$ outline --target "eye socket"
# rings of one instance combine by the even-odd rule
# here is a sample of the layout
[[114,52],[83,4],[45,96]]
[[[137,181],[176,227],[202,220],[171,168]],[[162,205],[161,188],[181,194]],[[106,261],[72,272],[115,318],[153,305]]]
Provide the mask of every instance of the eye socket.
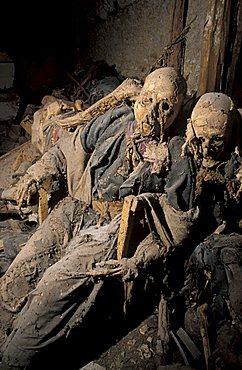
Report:
[[169,110],[169,108],[170,108],[168,103],[167,102],[163,102],[162,105],[162,110],[165,111]]
[[214,135],[211,140],[211,142],[216,143],[220,143],[224,142],[224,137],[221,135]]
[[[224,138],[222,136],[216,135],[208,139],[210,145],[216,145],[220,144],[224,142]],[[196,141],[200,143],[200,144],[204,142],[205,142],[205,137],[199,136],[200,137],[196,137]]]

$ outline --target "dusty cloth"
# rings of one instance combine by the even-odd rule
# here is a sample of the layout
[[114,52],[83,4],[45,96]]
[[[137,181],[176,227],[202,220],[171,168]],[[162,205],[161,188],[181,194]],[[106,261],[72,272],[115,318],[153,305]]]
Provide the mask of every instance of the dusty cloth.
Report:
[[187,310],[185,316],[185,327],[187,331],[196,342],[200,337],[200,328],[199,307],[206,305],[205,313],[208,323],[208,336],[211,354],[208,359],[209,368],[215,368],[217,361],[222,362],[226,368],[241,369],[241,353],[242,331],[241,318],[242,320],[242,295],[241,291],[242,277],[242,235],[234,233],[225,235],[212,235],[196,247],[187,264],[185,270],[185,275],[186,279],[182,292],[186,299]]
[[[0,343],[4,340],[6,333],[10,327],[15,314],[20,311],[25,302],[28,293],[34,288],[46,269],[65,255],[65,248],[73,237],[83,228],[88,227],[91,223],[104,222],[110,216],[99,215],[99,211],[94,212],[88,205],[74,198],[81,194],[85,195],[86,189],[99,188],[95,184],[100,181],[98,177],[91,178],[85,175],[86,188],[79,187],[82,174],[85,165],[83,157],[90,157],[83,149],[80,137],[82,131],[78,129],[73,133],[66,133],[66,140],[60,140],[57,145],[53,147],[36,163],[29,170],[27,176],[34,176],[37,182],[41,184],[41,179],[47,174],[56,177],[62,174],[67,173],[68,188],[70,195],[60,202],[25,245],[0,281],[0,288],[2,312],[0,319]],[[117,125],[121,122],[120,126],[122,134],[121,139],[123,139],[127,122],[124,118],[132,111],[127,106],[113,111],[111,115],[106,114],[102,117],[92,121],[91,126],[86,127],[88,134],[82,134],[92,146],[88,152],[98,150],[97,157],[92,157],[87,167],[87,174],[96,166],[97,171],[102,171],[102,165],[108,172],[108,166],[115,153],[111,150],[111,156],[104,157],[100,163],[96,159],[100,157],[99,140],[105,143],[103,135],[112,142],[122,143],[117,133]],[[115,184],[113,198],[119,199],[119,183],[123,179],[122,175],[119,181]],[[109,171],[111,178],[115,177],[116,166]],[[115,214],[111,211],[110,218]],[[102,220],[97,219],[101,216]]]
[[109,225],[99,228],[96,226],[91,227],[87,230],[80,231],[77,237],[73,238],[67,249],[66,254],[62,259],[51,267],[47,269],[35,290],[31,292],[27,304],[16,322],[16,330],[13,331],[7,343],[3,361],[9,365],[18,368],[24,368],[31,363],[30,361],[33,356],[33,351],[36,356],[38,351],[55,341],[69,331],[71,326],[76,326],[76,320],[81,321],[85,319],[85,315],[92,306],[103,283],[95,283],[92,279],[84,274],[95,262],[115,257],[115,244],[120,218],[118,215]]
[[66,247],[75,234],[85,224],[89,224],[96,221],[94,213],[89,209],[88,211],[80,201],[74,200],[69,196],[59,203],[57,207],[53,210],[45,221],[39,227],[26,244],[20,251],[6,272],[0,280],[0,293],[1,297],[0,302],[1,307],[0,324],[0,333],[1,331],[0,342],[2,343],[16,313],[18,313],[24,304],[28,293],[34,288],[46,269],[66,254]]
[[[60,140],[57,145],[53,147],[37,162],[30,168],[27,177],[33,176],[39,184],[46,174],[56,177],[66,172],[69,192],[73,197],[69,196],[62,200],[29,240],[17,256],[0,282],[1,306],[3,307],[0,322],[1,337],[0,342],[4,339],[6,332],[10,326],[15,313],[19,312],[25,301],[27,294],[34,288],[46,269],[65,255],[65,248],[78,230],[87,227],[92,223],[97,223],[99,211],[94,212],[83,203],[75,198],[85,194],[86,189],[98,188],[95,184],[100,181],[98,177],[91,178],[85,175],[86,188],[79,187],[85,164],[85,158],[91,156],[83,150],[80,137],[82,131],[78,129],[73,133],[66,132],[66,140]],[[99,147],[99,140],[105,143],[103,136],[113,142],[123,143],[117,134],[117,125],[123,120],[120,126],[122,134],[122,140],[127,122],[124,118],[131,112],[130,108],[123,107],[101,117],[92,121],[91,126],[86,127],[87,133],[82,135],[92,146],[89,151],[97,149],[99,159],[101,151]],[[99,163],[96,157],[92,157],[87,167],[87,175],[95,165],[99,174],[103,166],[108,172],[108,166],[114,155],[111,148],[111,153]],[[124,178],[120,176],[120,179],[114,188],[113,198],[119,199],[118,183]],[[111,178],[115,177],[116,165],[109,171]],[[102,222],[106,220],[102,214]],[[110,217],[114,215],[111,211]]]
[[52,177],[52,180],[60,179],[66,176],[68,191],[69,195],[73,196],[74,198],[78,199],[78,195],[76,193],[76,189],[77,189],[89,157],[84,151],[81,144],[80,139],[82,129],[81,127],[76,129],[73,133],[71,132],[64,131],[61,137],[58,141],[55,146],[51,147],[27,172],[28,176],[36,179],[37,184],[41,184],[45,178]]
[[23,246],[34,232],[36,228],[35,224],[31,225],[31,224],[22,220],[18,220],[11,219],[5,220],[0,222],[0,237],[1,241],[0,260],[0,276],[4,275],[7,269],[15,257],[19,252]]
[[[5,274],[0,280],[1,308],[0,324],[1,342],[4,341],[13,321],[14,317],[20,312],[26,301],[27,297],[31,290],[35,289],[36,285],[41,279],[44,273],[48,267],[56,263],[64,257],[76,242],[77,238],[84,233],[88,234],[89,226],[93,224],[100,225],[98,221],[97,213],[100,214],[102,221],[104,216],[97,208],[95,203],[96,212],[79,201],[74,200],[69,196],[59,203],[57,207],[52,211],[48,217],[29,240],[28,242],[16,257]],[[152,208],[152,205],[147,204],[147,208]],[[120,210],[120,202],[118,207],[116,213]],[[75,271],[74,265],[71,271]]]
[[[30,295],[27,303],[15,323],[15,327],[4,346],[3,363],[18,369],[31,368],[33,361],[43,349],[65,336],[73,327],[78,326],[82,337],[86,337],[89,327],[85,326],[86,318],[107,280],[96,280],[87,273],[96,262],[108,260],[116,257],[116,245],[120,216],[118,216],[109,224],[102,227],[93,226],[81,231],[77,237],[72,240],[67,249],[66,256],[51,267],[47,269],[42,278]],[[162,246],[157,238],[150,234],[139,247],[134,258],[137,262],[137,268],[144,269],[162,256],[163,252]],[[92,314],[98,317],[102,320],[105,315],[105,307],[109,302],[103,301],[104,308],[100,312],[92,309]],[[122,290],[118,293],[122,295]]]
[[[143,140],[133,141],[128,154],[126,146],[133,132],[130,128],[133,124],[134,115],[131,107],[124,105],[119,108],[113,109],[101,116],[92,120],[84,128],[80,127],[73,132],[64,132],[58,142],[43,155],[41,159],[31,166],[15,188],[4,191],[2,197],[6,199],[16,199],[20,183],[24,190],[29,187],[33,187],[33,193],[40,187],[44,180],[51,177],[53,182],[61,186],[66,178],[69,195],[90,205],[92,200],[112,201],[130,194],[139,194],[143,192],[162,192],[164,188],[164,177],[166,173],[165,167],[161,172],[154,172],[154,161],[164,163],[167,158],[158,158],[164,151],[153,152],[158,143],[153,139],[147,137]],[[155,157],[151,159],[146,152],[151,143],[155,144],[152,153]],[[139,160],[133,160],[137,154]],[[129,155],[134,163],[130,163]],[[135,150],[133,145],[138,146]]]
[[[80,325],[85,318],[84,313],[88,311],[90,302],[94,304],[99,287],[103,287],[99,283],[93,284],[92,276],[88,275],[88,271],[97,262],[116,257],[116,240],[120,219],[118,215],[111,223],[103,227],[91,226],[83,230],[79,230],[69,243],[67,239],[64,257],[54,264],[44,272],[47,266],[43,266],[43,276],[38,282],[35,290],[31,293],[27,302],[17,318],[14,330],[4,345],[3,358],[4,363],[11,364],[18,364],[19,369],[29,366],[40,352],[61,337],[65,336],[71,328],[70,322],[75,322],[80,313]],[[192,227],[197,221],[199,213],[196,209],[191,209],[186,212],[175,210],[168,202],[165,194],[161,196],[157,194],[146,193],[138,196],[142,201],[146,216],[146,221],[157,237],[158,242],[153,239],[152,243],[148,241],[148,248],[145,242],[149,236],[145,240],[138,248],[133,258],[123,261],[128,279],[139,275],[139,269],[146,271],[148,263],[156,263],[160,260],[159,265],[162,265],[162,257],[173,247],[184,244],[190,236],[190,231],[195,231]],[[16,296],[10,297],[10,290],[5,290],[6,296],[12,304]],[[12,278],[15,282],[20,278],[16,276],[16,263]],[[88,292],[81,293],[85,286]],[[5,322],[5,328],[10,326]],[[18,257],[18,261],[23,255],[23,254]],[[158,273],[161,280],[162,274]],[[5,279],[9,277],[8,272]],[[38,327],[38,332],[34,329]]]
[[[76,286],[81,287],[86,284],[88,290],[91,277],[86,278],[86,270],[95,260],[95,252],[88,257],[87,265],[82,264],[79,270],[78,255],[83,256],[82,252],[90,243],[88,223],[90,218],[96,223],[95,214],[87,215],[87,220],[83,220],[83,203],[67,199],[55,211],[60,213],[60,218],[48,218],[26,246],[20,253],[4,277],[0,280],[1,288],[3,311],[1,329],[6,334],[11,325],[11,315],[18,312],[24,303],[26,295],[35,287],[38,294],[32,294],[17,319],[15,330],[6,345],[3,358],[5,362],[12,363],[19,361],[19,367],[27,365],[37,354],[35,350],[40,351],[65,333],[66,327],[63,323],[64,318],[53,313],[56,304],[56,312],[72,309],[73,300],[79,304],[83,299],[82,295],[77,299],[75,292]],[[236,176],[234,172],[227,178],[225,168],[216,168],[202,176],[202,170],[192,166],[191,152],[187,151],[184,157],[177,156],[176,150],[182,147],[184,141],[179,138],[174,138],[168,147],[171,159],[170,172],[166,182],[166,194],[158,194],[144,193],[140,196],[142,200],[148,225],[151,231],[158,235],[162,248],[168,249],[183,246],[187,239],[201,240],[212,232],[230,214],[229,203],[230,198],[223,199],[229,182],[230,186]],[[122,166],[125,152],[117,158],[125,141],[125,129],[127,122],[126,107],[122,107],[117,110],[121,115],[115,115],[114,111],[92,121],[81,133],[81,141],[84,151],[91,155],[88,168],[89,177],[91,181],[92,197],[102,199],[111,194],[111,199],[115,198],[119,199],[120,185],[129,180],[128,176],[119,175],[115,177],[118,169]],[[105,255],[100,254],[96,261],[107,258],[106,243],[97,237],[97,247],[103,249]],[[37,338],[34,328],[37,321],[43,319],[43,330]],[[45,288],[45,295],[48,299],[43,306],[38,304]],[[67,280],[57,279],[58,289],[52,284],[56,281],[55,268],[59,277],[66,276]],[[58,295],[62,288],[62,282],[64,291],[64,301],[60,300]],[[151,259],[154,261],[161,256],[158,251]],[[50,258],[53,252],[53,266],[49,268]],[[183,171],[177,182],[177,169]],[[71,278],[80,270],[80,275],[75,280]],[[32,329],[27,327],[25,320],[32,323]],[[77,241],[82,235],[86,235],[79,245]],[[132,260],[135,273],[138,262]],[[122,129],[120,133],[123,140],[117,134],[117,127]],[[84,294],[87,300],[93,296],[90,289],[90,296]],[[51,283],[45,284],[47,277]],[[52,314],[54,322],[49,322]],[[45,329],[49,334],[45,339]],[[234,214],[238,211],[233,205]],[[48,290],[57,292],[51,295]],[[109,247],[115,248],[109,241]],[[16,351],[16,344],[21,352]],[[22,288],[15,292],[17,286]],[[87,229],[82,231],[84,224]],[[99,285],[93,288],[95,292]],[[141,264],[145,269],[146,263]],[[145,188],[138,188],[141,192]],[[108,226],[112,227],[114,221]],[[141,258],[146,255],[141,253]]]
[[[33,118],[31,140],[34,146],[39,150],[42,155],[59,140],[64,133],[65,135],[65,130],[60,127],[56,122],[56,118],[62,115],[74,115],[76,111],[75,103],[66,99],[61,99],[57,98],[52,95],[46,95],[42,100],[43,106],[34,113]],[[91,85],[89,97],[87,104],[91,105],[113,91],[120,83],[119,78],[112,76],[108,76],[92,85]]]
[[91,121],[82,131],[81,142],[84,150],[88,153],[94,153],[90,161],[90,174],[92,181],[92,199],[101,199],[107,201],[111,201],[119,198],[119,188],[128,176],[128,169],[123,173],[119,170],[124,167],[126,140],[126,128],[129,122],[134,119],[133,111],[129,106],[124,106],[116,109],[111,110],[104,115]]
[[196,170],[195,163],[190,153],[188,152],[186,156],[182,156],[182,147],[184,143],[184,139],[177,136],[170,140],[169,146],[169,152],[171,167],[166,179],[166,183],[165,188],[167,195],[169,204],[173,206],[177,210],[186,211],[194,207],[195,188]]
[[[226,298],[230,300],[230,306],[238,320],[242,320],[242,297],[241,293],[242,271],[242,235],[234,233],[226,235],[218,235],[214,234],[207,238],[197,246],[192,254],[186,267],[186,288],[183,289],[186,293],[188,306],[192,306],[196,302],[204,295],[200,303],[206,299],[213,299],[214,305],[209,308],[216,311],[213,313],[223,317],[223,311],[227,305]],[[205,291],[201,291],[204,287]]]
[[159,193],[163,191],[164,187],[164,177],[156,174],[151,173],[150,163],[144,162],[138,167],[136,171],[131,174],[124,183],[120,186],[119,191],[120,196],[123,198],[126,196],[131,195],[140,194],[144,192],[148,192]]
[[[92,278],[85,275],[95,262],[116,257],[116,243],[120,218],[118,215],[109,225],[101,227],[91,226],[81,230],[82,224],[87,225],[89,219],[93,219],[93,215],[86,214],[87,220],[83,220],[83,210],[78,201],[74,202],[69,198],[63,201],[50,215],[30,241],[27,246],[17,257],[6,274],[1,281],[2,306],[1,326],[7,332],[16,313],[20,311],[26,300],[28,293],[33,289],[25,305],[15,321],[15,328],[5,345],[3,361],[11,365],[27,366],[40,350],[64,336],[70,328],[70,322],[75,322],[75,309],[84,318],[81,312],[86,312],[88,305],[95,300],[97,293],[102,286],[101,284],[94,284]],[[162,231],[163,221],[153,208],[156,198],[150,193],[138,196],[142,199],[148,218],[148,223],[154,225],[155,234],[159,235],[158,242],[153,239],[149,240],[149,235],[137,250],[133,262],[126,265],[131,267],[130,273],[127,271],[129,278],[138,271],[146,268],[151,263],[156,263],[175,241],[169,239],[168,243]],[[52,227],[56,229],[56,222],[59,222],[58,233],[53,232]],[[51,267],[47,268],[48,263],[54,263]],[[81,293],[85,286],[87,293]],[[36,333],[36,338],[31,333],[32,331]],[[61,299],[58,295],[63,292]],[[33,329],[40,326],[38,331]],[[50,262],[50,253],[53,257]],[[40,320],[41,325],[36,322]],[[76,225],[75,230],[72,225]],[[46,235],[46,240],[42,238]],[[49,250],[46,245],[50,245]]]
[[[125,129],[129,121],[133,119],[133,115],[132,108],[125,105],[121,107],[111,110],[99,117],[92,120],[85,128],[81,127],[76,128],[74,132],[64,131],[61,137],[54,146],[49,149],[36,163],[29,168],[18,184],[18,188],[14,187],[6,190],[2,194],[3,199],[16,199],[19,186],[21,183],[23,187],[29,185],[39,188],[46,178],[52,178],[52,180],[63,184],[65,179],[67,180],[68,194],[74,198],[80,200],[86,200],[86,193],[92,192],[91,197],[96,199],[109,200],[119,199],[119,187],[129,173],[118,174],[118,169],[122,166],[124,158],[125,136]],[[82,179],[82,177],[85,171],[85,175]]]
[[[203,240],[204,235],[209,235],[229,213],[221,213],[224,209],[224,192],[226,181],[214,182],[215,176],[205,178],[201,184],[201,190],[194,189],[193,182],[187,180],[194,176],[194,167],[189,165],[190,159],[183,157],[184,165],[179,161],[180,169],[184,169],[183,181],[176,181],[176,177],[172,175],[172,170],[177,171],[177,163],[171,164],[171,173],[166,186],[167,194],[159,194],[145,193],[139,196],[142,200],[149,228],[158,235],[163,247],[167,249],[185,245],[186,240]],[[33,236],[17,257],[5,275],[0,281],[2,298],[0,303],[4,306],[1,317],[1,330],[6,333],[10,328],[13,314],[19,312],[25,301],[26,295],[37,285],[50,263],[61,265],[57,262],[61,257],[65,258],[66,248],[73,237],[77,237],[85,224],[88,232],[88,222],[90,218],[96,223],[95,215],[86,213],[87,220],[83,220],[83,204],[68,197],[50,215]],[[175,208],[178,203],[170,204],[169,199],[176,200],[180,193],[178,189],[182,189],[183,199],[188,201],[186,205],[187,211]],[[169,150],[176,147],[175,142],[181,147],[183,141],[175,137]],[[205,222],[211,218],[214,222]],[[75,262],[71,270],[75,271]],[[212,200],[206,203],[204,199]],[[233,177],[230,173],[230,182]],[[190,209],[191,200],[193,201]],[[174,178],[174,184],[171,183]]]

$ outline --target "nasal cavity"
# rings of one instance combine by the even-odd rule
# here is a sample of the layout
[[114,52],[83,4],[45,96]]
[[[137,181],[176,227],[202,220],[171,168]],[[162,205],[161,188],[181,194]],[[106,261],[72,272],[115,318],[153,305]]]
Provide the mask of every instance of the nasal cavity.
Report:
[[163,102],[162,105],[162,110],[165,111],[169,110],[169,104],[167,102]]

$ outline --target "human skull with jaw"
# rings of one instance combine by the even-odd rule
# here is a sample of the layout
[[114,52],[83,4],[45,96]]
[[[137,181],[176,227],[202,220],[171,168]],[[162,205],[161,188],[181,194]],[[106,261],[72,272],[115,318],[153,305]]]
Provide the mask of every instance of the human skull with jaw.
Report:
[[188,124],[186,133],[187,135],[186,144],[190,147],[194,154],[196,160],[201,162],[205,168],[210,168],[217,164],[220,161],[224,159],[229,144],[231,144],[233,125],[236,115],[236,110],[232,99],[223,93],[211,92],[210,93],[206,93],[200,97],[192,111],[191,118]]
[[146,78],[141,92],[134,105],[134,113],[137,124],[137,130],[143,137],[152,136],[157,138],[162,141],[164,130],[168,128],[173,123],[179,112],[183,103],[186,93],[187,87],[185,79],[172,67],[163,67],[151,72]]

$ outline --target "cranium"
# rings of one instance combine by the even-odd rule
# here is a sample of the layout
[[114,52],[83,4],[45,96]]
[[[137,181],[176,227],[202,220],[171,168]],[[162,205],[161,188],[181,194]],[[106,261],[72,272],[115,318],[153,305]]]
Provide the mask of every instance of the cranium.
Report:
[[193,110],[191,115],[191,119],[187,127],[187,143],[192,149],[197,160],[201,160],[204,167],[212,167],[219,161],[223,160],[228,146],[231,142],[233,125],[235,118],[236,111],[232,99],[228,96],[222,93],[210,92],[211,93],[206,93],[200,97]]
[[142,90],[134,105],[134,112],[137,123],[138,131],[142,136],[149,136],[147,135],[155,136],[160,139],[162,138],[164,130],[168,128],[175,120],[183,103],[187,88],[185,79],[172,67],[164,67],[155,70],[146,77]]

